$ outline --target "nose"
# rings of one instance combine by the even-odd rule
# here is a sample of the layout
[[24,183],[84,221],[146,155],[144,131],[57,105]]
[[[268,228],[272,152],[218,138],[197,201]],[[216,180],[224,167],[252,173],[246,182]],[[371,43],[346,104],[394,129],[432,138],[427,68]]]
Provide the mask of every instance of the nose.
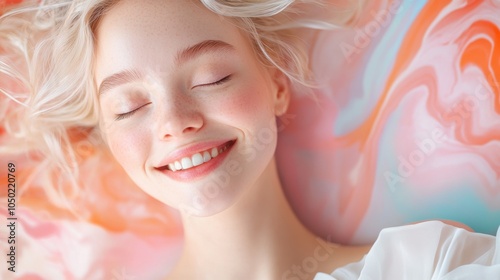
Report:
[[157,120],[158,126],[159,136],[161,140],[166,140],[175,137],[181,137],[187,134],[196,132],[202,128],[204,124],[204,119],[201,111],[195,102],[186,96],[178,96],[174,98],[170,98],[161,104],[161,108],[158,110],[159,116]]

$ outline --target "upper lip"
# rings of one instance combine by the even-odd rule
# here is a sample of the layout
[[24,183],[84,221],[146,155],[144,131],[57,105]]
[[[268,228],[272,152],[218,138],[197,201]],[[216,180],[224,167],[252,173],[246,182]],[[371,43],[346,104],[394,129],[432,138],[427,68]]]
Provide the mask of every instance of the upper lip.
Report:
[[163,158],[156,166],[157,169],[162,168],[173,162],[178,161],[185,157],[189,157],[194,154],[222,145],[228,142],[234,141],[237,139],[227,139],[225,140],[215,140],[195,143],[186,145],[186,146],[175,149],[169,153],[167,157]]

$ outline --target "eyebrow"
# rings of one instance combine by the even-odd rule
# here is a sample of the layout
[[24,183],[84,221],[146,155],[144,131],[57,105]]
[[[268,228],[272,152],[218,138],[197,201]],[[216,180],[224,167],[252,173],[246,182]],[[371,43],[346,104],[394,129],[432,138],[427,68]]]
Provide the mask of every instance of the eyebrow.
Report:
[[133,70],[126,70],[119,72],[112,75],[104,79],[101,83],[99,87],[99,95],[100,95],[111,89],[120,85],[134,81],[140,80],[144,75],[141,73],[137,71]]
[[[188,47],[178,52],[174,59],[174,64],[176,67],[181,64],[193,59],[203,54],[211,53],[215,52],[220,51],[230,52],[235,50],[235,47],[230,44],[223,41],[217,40],[206,40],[193,45]],[[98,90],[99,94],[100,95],[113,88],[126,83],[139,80],[143,78],[144,74],[138,71],[134,70],[126,70],[119,72],[105,78],[101,83]]]
[[203,54],[219,51],[224,51],[228,52],[236,50],[231,44],[218,40],[206,40],[186,48],[179,52],[176,56],[174,62],[175,65],[178,65],[196,57]]

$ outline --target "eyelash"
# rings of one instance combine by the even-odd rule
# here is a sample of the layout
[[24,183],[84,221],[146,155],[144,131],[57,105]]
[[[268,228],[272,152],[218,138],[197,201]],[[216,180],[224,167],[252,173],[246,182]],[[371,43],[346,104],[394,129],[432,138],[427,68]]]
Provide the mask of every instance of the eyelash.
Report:
[[[117,114],[115,120],[116,121],[122,120],[132,116],[133,114],[143,107],[150,104],[151,103],[147,103],[129,112],[121,114]],[[202,86],[214,86],[222,84],[230,80],[231,76],[232,75],[229,75],[215,82],[207,84],[201,85]]]
[[231,76],[232,75],[229,75],[215,82],[207,84],[201,85],[202,86],[213,86],[222,84],[230,80]]
[[152,103],[147,103],[129,112],[121,114],[117,114],[115,120],[116,121],[122,120],[132,116],[133,114],[143,107],[144,107]]

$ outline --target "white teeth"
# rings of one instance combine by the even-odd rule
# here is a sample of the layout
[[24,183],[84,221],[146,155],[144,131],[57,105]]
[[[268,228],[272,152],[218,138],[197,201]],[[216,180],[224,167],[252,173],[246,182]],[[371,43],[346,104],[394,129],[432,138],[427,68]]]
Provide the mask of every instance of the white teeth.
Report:
[[188,169],[202,164],[209,161],[213,158],[217,157],[221,153],[225,152],[229,148],[226,146],[221,147],[223,148],[218,149],[215,147],[209,150],[202,152],[194,154],[190,157],[185,157],[178,161],[173,162],[168,164],[168,169],[174,172],[176,171]]
[[212,158],[209,152],[207,151],[206,150],[203,154],[203,161],[206,162],[207,162]]
[[176,171],[177,170],[174,165],[175,164],[172,163],[168,164],[168,168],[172,171]]
[[200,164],[204,163],[204,161],[203,156],[199,153],[194,154],[191,158],[192,164],[194,166],[202,165]]
[[187,169],[193,167],[193,164],[190,158],[186,157],[182,158],[181,161],[182,169]]
[[217,149],[218,148],[213,147],[215,148],[212,148],[211,153],[212,158],[213,158],[217,157],[219,153]]
[[176,170],[181,170],[182,168],[182,166],[180,162],[179,161],[175,161],[174,164]]

